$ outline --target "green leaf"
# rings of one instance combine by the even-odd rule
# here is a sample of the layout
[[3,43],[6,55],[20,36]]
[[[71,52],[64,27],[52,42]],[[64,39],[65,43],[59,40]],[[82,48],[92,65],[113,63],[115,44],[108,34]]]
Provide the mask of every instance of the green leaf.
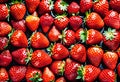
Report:
[[86,42],[87,36],[87,32],[88,31],[84,30],[80,32],[80,39],[82,42],[82,43]]

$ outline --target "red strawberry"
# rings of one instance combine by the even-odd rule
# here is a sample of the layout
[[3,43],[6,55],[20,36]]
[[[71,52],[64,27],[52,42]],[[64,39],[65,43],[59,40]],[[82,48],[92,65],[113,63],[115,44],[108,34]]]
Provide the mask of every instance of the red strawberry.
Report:
[[64,74],[65,76],[69,81],[73,81],[74,82],[75,79],[76,81],[78,66],[79,68],[80,64],[68,58],[66,59],[65,70]]
[[119,13],[120,13],[120,1],[118,0],[110,0],[110,2],[109,3],[111,8]]
[[55,42],[59,40],[60,33],[58,29],[54,26],[50,29],[50,30],[48,34],[48,37],[50,41]]
[[69,23],[73,30],[75,31],[79,29],[82,24],[82,18],[79,16],[71,16],[69,20]]
[[90,9],[91,9],[93,5],[92,0],[80,0],[80,12],[84,13]]
[[118,56],[117,53],[110,51],[106,51],[108,52],[104,53],[103,57],[103,61],[104,63],[107,67],[108,68],[112,70],[114,70],[116,66],[118,60]]
[[86,61],[86,49],[84,45],[80,44],[76,44],[71,48],[70,53],[71,57],[75,60],[80,62],[83,63]]
[[0,37],[0,50],[4,50],[8,45],[8,39],[5,37]]
[[34,33],[31,37],[31,43],[32,47],[37,48],[45,48],[49,46],[49,41],[45,35],[40,32],[38,32]]
[[[75,34],[76,39],[77,41],[84,40],[81,42],[85,42],[86,38],[86,34],[85,29],[81,28],[77,30]],[[83,39],[82,40],[82,38],[83,38]]]
[[99,76],[99,81],[102,82],[115,82],[116,81],[116,77],[115,72],[109,69],[106,69],[102,70]]
[[117,69],[117,73],[120,78],[120,64],[118,64]]
[[10,66],[10,64],[12,61],[12,57],[9,50],[7,50],[3,51],[0,55],[0,66],[2,66],[7,67],[9,64]]
[[117,53],[120,58],[120,46],[117,50]]
[[54,4],[54,9],[56,13],[61,14],[62,14],[66,11],[67,11],[68,4],[63,0],[56,0]]
[[71,14],[75,14],[79,13],[80,7],[76,2],[71,2],[67,9],[68,13]]
[[109,29],[106,31],[104,31],[103,36],[104,34],[103,42],[105,46],[106,46],[111,50],[115,50],[119,47],[120,41],[120,32],[116,31],[116,29],[107,28]]
[[12,27],[17,30],[23,30],[21,31],[26,32],[25,20],[23,19],[24,20],[14,21],[16,20],[11,20]]
[[86,25],[91,29],[95,29],[99,30],[103,28],[104,24],[103,20],[102,19],[99,14],[95,13],[97,12],[93,12],[89,14],[86,19]]
[[119,14],[115,11],[112,10],[108,12],[104,19],[104,23],[108,26],[112,28],[114,28],[118,30],[119,29],[120,29],[119,16]]
[[59,78],[54,82],[66,82],[65,78],[63,77],[61,77]]
[[12,28],[7,22],[0,22],[0,36],[5,36],[11,32]]
[[16,30],[16,32],[15,30],[10,38],[10,41],[13,46],[18,47],[27,47],[28,45],[27,37],[26,36],[24,32],[20,30]]
[[26,77],[27,82],[38,82],[36,81],[41,82],[42,81],[41,76],[42,78],[42,73],[39,69],[31,67],[32,66],[28,66],[25,77]]
[[9,80],[9,78],[7,70],[4,68],[0,68],[0,82],[5,82]]
[[9,14],[7,6],[4,4],[0,4],[0,20],[5,20],[8,16]]
[[9,0],[0,0],[0,3],[4,3],[8,1]]
[[100,0],[96,2],[95,2],[93,6],[94,11],[101,15],[103,17],[105,17],[109,10],[109,5],[108,0]]
[[15,82],[21,82],[25,76],[26,70],[27,70],[25,66],[12,66],[9,70],[9,75],[12,81]]
[[97,46],[92,46],[94,47],[89,47],[87,51],[87,55],[89,60],[91,64],[97,67],[99,66],[103,56],[104,52],[105,51],[101,50],[103,49]]
[[26,25],[29,29],[29,30],[33,31],[37,30],[37,29],[39,26],[39,21],[40,21],[39,17],[31,15],[30,15],[28,16],[27,16],[25,20],[26,20]]
[[28,9],[29,13],[34,13],[34,12],[37,8],[40,2],[40,0],[25,0],[27,9]]
[[33,52],[32,55],[31,62],[34,67],[40,68],[48,65],[51,64],[52,60],[51,58],[45,51],[41,50],[37,50]]
[[52,72],[48,67],[45,67],[43,72],[42,79],[43,77],[43,82],[53,82],[55,80],[55,76]]
[[40,24],[42,27],[43,32],[46,32],[44,33],[48,32],[48,31],[53,23],[54,22],[54,18],[50,15],[47,13],[43,15],[40,17]]
[[41,14],[50,13],[50,12],[53,8],[54,5],[52,0],[41,0],[41,1],[38,6],[38,12],[41,16]]

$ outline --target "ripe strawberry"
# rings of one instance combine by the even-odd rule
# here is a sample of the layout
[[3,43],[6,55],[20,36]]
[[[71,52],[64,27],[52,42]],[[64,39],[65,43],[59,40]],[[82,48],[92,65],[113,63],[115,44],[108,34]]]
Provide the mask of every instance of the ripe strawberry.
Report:
[[27,16],[25,20],[26,20],[26,26],[30,29],[28,30],[34,31],[38,29],[39,25],[39,21],[40,21],[39,17],[31,15]]
[[48,37],[50,41],[55,42],[59,40],[60,32],[54,25],[50,30],[48,34]]
[[120,32],[116,31],[116,29],[107,28],[109,29],[106,31],[104,31],[103,36],[104,34],[103,42],[105,46],[106,46],[111,50],[115,50],[119,47],[120,41]]
[[0,51],[5,49],[7,47],[8,43],[8,39],[5,37],[0,37]]
[[8,64],[9,66],[12,61],[12,57],[9,50],[4,50],[0,55],[0,66],[8,67],[6,66],[8,66]]
[[25,66],[12,66],[9,70],[9,75],[12,81],[15,82],[21,82],[25,76],[26,70],[27,70]]
[[33,12],[34,14],[34,12],[37,8],[40,2],[40,0],[25,0],[26,6],[28,10],[28,12],[32,14]]
[[84,13],[90,9],[91,9],[93,5],[92,0],[80,0],[80,12]]
[[0,22],[0,36],[5,36],[11,32],[12,28],[7,22]]
[[27,38],[24,32],[20,30],[15,30],[11,36],[10,39],[11,44],[16,47],[25,47],[25,49],[28,45],[28,44]]
[[71,48],[70,52],[70,56],[75,60],[79,62],[84,63],[86,60],[86,49],[84,45],[80,44],[76,44]]
[[62,14],[66,11],[67,11],[68,4],[63,0],[56,0],[54,4],[54,11],[58,14]]
[[51,58],[45,51],[41,50],[37,50],[33,52],[32,55],[31,62],[34,67],[40,68],[48,65],[51,64],[52,60]]
[[32,47],[37,48],[45,48],[49,46],[49,41],[45,35],[40,32],[38,32],[34,33],[31,37],[31,43]]
[[89,14],[86,19],[86,24],[90,29],[94,29],[99,30],[103,28],[104,24],[103,20],[102,19],[99,14],[95,13],[97,12],[93,12]]
[[75,31],[79,29],[82,24],[82,18],[79,16],[71,16],[69,19],[69,23],[73,30]]
[[5,18],[7,18],[9,14],[7,6],[4,4],[0,4],[0,20],[2,21],[7,19]]
[[120,64],[118,64],[117,69],[117,73],[120,78]]
[[48,49],[47,47],[47,51],[51,53],[53,59],[57,60],[61,60],[67,57],[68,57],[69,53],[68,49],[60,43],[56,43],[53,45],[52,43]]
[[114,70],[116,66],[118,60],[118,56],[117,53],[110,51],[106,51],[108,52],[104,53],[103,58],[103,62],[107,67],[108,68],[112,70]]
[[108,0],[100,0],[96,2],[95,2],[93,6],[94,11],[101,15],[103,17],[105,17],[109,10],[109,5]]
[[48,67],[45,67],[43,72],[42,79],[43,77],[43,82],[54,82],[55,78],[55,76],[52,72]]
[[81,65],[80,64],[74,61],[69,58],[68,59],[67,57],[65,66],[65,70],[64,74],[66,78],[70,81],[71,81],[75,82],[73,81],[76,80],[78,67]]
[[54,82],[66,82],[65,78],[63,77],[61,77],[59,78]]
[[0,3],[4,3],[8,1],[9,0],[0,0]]
[[47,13],[51,13],[49,12],[54,9],[53,8],[54,5],[52,0],[41,0],[38,6],[38,13],[41,15]]
[[120,58],[120,46],[117,50],[117,53]]
[[119,13],[120,13],[120,1],[118,0],[110,0],[110,2],[109,3],[111,8]]
[[[75,34],[75,37],[77,41],[80,41],[81,40],[82,42],[85,42],[86,39],[86,32],[85,29],[81,28],[77,30]],[[83,38],[83,39],[82,39]],[[83,41],[82,40],[83,40]]]
[[85,82],[94,82],[100,73],[101,69],[100,71],[100,68],[95,67],[91,65],[87,65],[83,67],[79,67],[77,74],[78,73],[77,79],[81,79]]
[[101,50],[103,49],[97,46],[92,46],[94,47],[89,47],[87,50],[87,55],[89,60],[91,64],[97,67],[99,66],[103,56],[104,52],[105,51]]
[[25,20],[23,19],[18,21],[12,20],[11,21],[12,27],[17,30],[23,30],[21,31],[26,32]]
[[0,68],[0,82],[5,82],[9,80],[9,78],[7,70],[4,68]]
[[53,23],[54,22],[54,18],[50,15],[47,13],[43,15],[40,17],[40,24],[42,27],[43,32],[46,32],[44,33],[48,32],[48,31]]
[[67,10],[69,14],[75,14],[79,13],[80,7],[77,3],[73,1],[74,2],[71,2],[67,9]]
[[25,77],[26,77],[27,82],[42,82],[41,76],[42,78],[42,73],[39,69],[31,67],[32,66],[28,66]]
[[104,19],[104,23],[108,26],[112,28],[114,28],[118,30],[119,29],[120,29],[119,19],[119,15],[116,11],[110,10],[107,14]]
[[116,81],[116,77],[115,72],[109,69],[106,69],[102,70],[99,76],[99,81],[102,82],[115,82]]

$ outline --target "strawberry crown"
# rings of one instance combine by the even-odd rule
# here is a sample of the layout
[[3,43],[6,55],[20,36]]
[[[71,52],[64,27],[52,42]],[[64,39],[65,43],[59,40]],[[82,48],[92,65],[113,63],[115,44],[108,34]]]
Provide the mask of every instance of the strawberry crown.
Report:
[[22,3],[22,0],[13,0],[11,1],[12,3],[10,4]]
[[52,54],[52,49],[55,43],[51,43],[49,47],[47,49],[48,54],[51,56]]
[[64,1],[62,0],[61,1],[59,5],[59,8],[63,11],[67,11],[68,4]]
[[48,4],[50,5],[49,8],[49,10],[52,10],[54,7],[54,2],[52,0],[48,0]]
[[31,59],[31,58],[33,51],[31,47],[30,50],[26,49],[27,57],[25,60],[26,64],[28,64]]
[[58,37],[61,39],[61,43],[65,44],[66,42],[66,38],[65,40],[67,28],[65,28],[62,32],[62,34]]
[[62,61],[62,63],[59,68],[59,75],[63,76],[64,73],[65,61]]
[[87,30],[85,29],[82,31],[80,31],[80,39],[82,43],[86,42],[87,36]]
[[33,82],[42,82],[42,78],[40,78],[41,76],[38,72],[34,74],[33,73],[33,78],[31,78],[29,79]]

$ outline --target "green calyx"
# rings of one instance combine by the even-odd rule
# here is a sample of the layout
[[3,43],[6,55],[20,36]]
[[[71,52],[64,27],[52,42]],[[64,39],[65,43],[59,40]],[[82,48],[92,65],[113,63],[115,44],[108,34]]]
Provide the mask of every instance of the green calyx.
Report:
[[28,64],[31,59],[33,51],[32,49],[28,50],[29,49],[26,49],[27,57],[25,60],[26,64]]
[[65,62],[64,60],[60,66],[59,71],[59,75],[62,76],[64,75],[64,72]]
[[85,70],[82,64],[79,68],[78,66],[77,74],[79,75],[75,78],[78,79],[82,79],[80,80],[84,81],[84,76]]
[[50,5],[49,8],[49,10],[52,10],[54,7],[54,1],[50,0],[48,0],[48,4]]
[[87,36],[87,30],[86,29],[82,31],[80,31],[80,39],[82,43],[86,42]]
[[10,4],[13,4],[22,3],[22,0],[11,0],[12,3]]
[[48,54],[51,56],[52,54],[52,49],[55,43],[51,43],[49,47],[47,49]]
[[62,34],[58,37],[61,39],[61,43],[64,43],[62,44],[66,43],[66,38],[65,40],[66,35],[66,31],[67,29],[66,27],[63,31],[62,29]]
[[62,15],[57,14],[55,18],[55,19],[59,19],[58,20],[63,18],[67,16],[68,14],[67,13],[63,13]]
[[94,3],[99,2],[99,0],[94,0]]
[[69,6],[65,1],[61,0],[59,7],[62,11],[67,11],[67,7]]
[[32,79],[31,77],[30,80],[33,82],[42,82],[42,78],[40,78],[41,76],[38,72],[34,74]]

